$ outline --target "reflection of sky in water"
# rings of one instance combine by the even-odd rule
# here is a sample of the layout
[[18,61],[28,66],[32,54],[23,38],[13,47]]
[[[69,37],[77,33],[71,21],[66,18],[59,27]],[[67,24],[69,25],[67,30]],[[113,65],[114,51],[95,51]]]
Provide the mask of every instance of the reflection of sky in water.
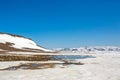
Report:
[[65,59],[69,60],[80,59],[91,58],[95,58],[95,57],[88,55],[81,55],[83,56],[79,55],[56,55],[58,56],[53,56],[51,57],[55,60],[67,60]]

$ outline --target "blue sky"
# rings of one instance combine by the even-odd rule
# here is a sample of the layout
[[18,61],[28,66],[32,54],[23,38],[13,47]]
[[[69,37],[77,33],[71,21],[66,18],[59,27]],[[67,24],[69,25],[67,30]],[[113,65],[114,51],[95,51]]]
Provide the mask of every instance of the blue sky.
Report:
[[49,48],[66,47],[70,47],[91,46],[109,46],[107,45],[114,46],[120,46],[120,1],[118,0],[0,0],[0,32],[3,32],[17,34],[32,38],[35,41],[39,44],[43,46]]

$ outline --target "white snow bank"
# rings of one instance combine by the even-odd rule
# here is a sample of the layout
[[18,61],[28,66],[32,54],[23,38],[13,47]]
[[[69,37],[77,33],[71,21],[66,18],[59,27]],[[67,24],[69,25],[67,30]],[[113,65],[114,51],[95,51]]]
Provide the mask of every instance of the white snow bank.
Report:
[[[82,65],[73,65],[63,68],[58,67],[54,68],[43,69],[37,70],[24,70],[8,71],[0,71],[0,80],[22,80],[20,79],[25,80],[49,80],[47,79],[52,80],[120,80],[120,55],[116,54],[115,55],[111,54],[107,55],[109,54],[91,54],[97,58],[90,58],[79,60],[84,63],[86,64]],[[2,63],[3,62],[0,62],[0,66]]]

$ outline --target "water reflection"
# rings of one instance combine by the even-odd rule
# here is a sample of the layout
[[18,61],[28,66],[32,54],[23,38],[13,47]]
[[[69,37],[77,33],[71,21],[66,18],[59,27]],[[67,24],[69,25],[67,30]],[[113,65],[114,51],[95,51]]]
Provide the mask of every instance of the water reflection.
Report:
[[51,59],[56,60],[69,60],[82,59],[91,58],[95,58],[95,57],[88,55],[81,55],[83,56],[79,55],[54,55],[56,56],[51,56]]

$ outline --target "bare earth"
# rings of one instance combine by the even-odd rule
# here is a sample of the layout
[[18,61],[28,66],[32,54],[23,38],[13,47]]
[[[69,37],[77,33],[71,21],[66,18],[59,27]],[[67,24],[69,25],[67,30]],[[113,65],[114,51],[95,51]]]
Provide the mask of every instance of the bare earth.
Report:
[[[81,62],[85,64],[83,65],[69,65],[64,67],[58,66],[57,66],[54,68],[41,69],[33,70],[12,70],[14,71],[8,70],[4,71],[0,71],[0,80],[120,80],[120,54],[90,54],[92,55],[96,57],[97,58],[91,58],[76,60]],[[12,65],[18,65],[20,63],[26,63],[24,62],[0,62],[0,69],[2,69],[8,67]],[[87,55],[86,53],[85,55]],[[50,63],[49,61],[48,63]]]

